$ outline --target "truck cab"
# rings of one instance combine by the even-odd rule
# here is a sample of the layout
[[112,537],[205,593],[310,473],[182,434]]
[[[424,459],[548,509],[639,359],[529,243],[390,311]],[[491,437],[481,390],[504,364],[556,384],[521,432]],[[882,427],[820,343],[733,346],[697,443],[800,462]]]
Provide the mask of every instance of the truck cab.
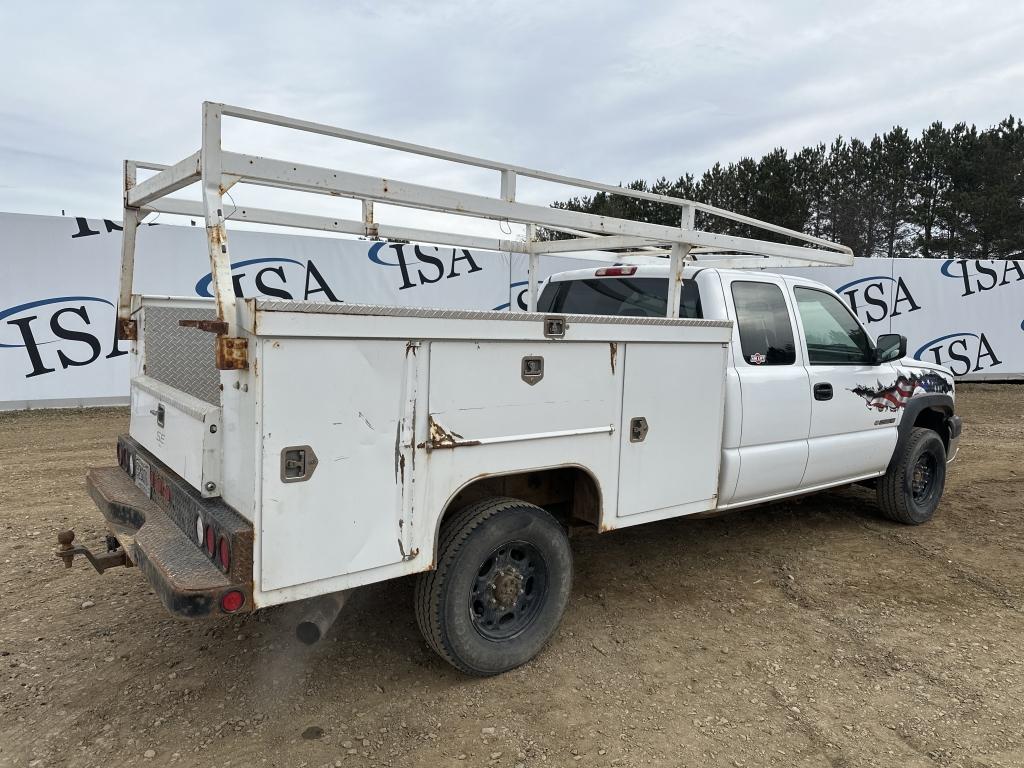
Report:
[[[686,266],[682,272],[679,317],[733,321],[728,359],[718,509],[726,510],[854,482],[868,482],[884,490],[877,480],[898,464],[914,427],[931,431],[941,444],[942,456],[926,451],[910,470],[910,509],[892,510],[903,522],[924,522],[937,504],[945,464],[955,459],[961,420],[953,413],[954,381],[949,369],[906,357],[906,340],[892,333],[873,340],[839,296],[822,284],[805,278],[759,271]],[[668,265],[621,265],[565,272],[549,277],[537,303],[540,312],[665,317],[669,269]]]

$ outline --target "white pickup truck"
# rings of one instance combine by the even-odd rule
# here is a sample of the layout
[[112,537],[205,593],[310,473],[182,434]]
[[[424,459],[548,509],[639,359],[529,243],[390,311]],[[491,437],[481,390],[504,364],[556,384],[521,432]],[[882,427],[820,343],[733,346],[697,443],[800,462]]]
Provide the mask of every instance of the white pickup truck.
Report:
[[[667,198],[219,104],[205,104],[202,149],[177,165],[127,164],[119,335],[131,343],[131,424],[117,446],[118,466],[91,470],[87,484],[109,527],[108,552],[96,555],[61,531],[57,553],[68,567],[81,554],[97,568],[138,565],[170,611],[185,617],[227,615],[305,600],[299,638],[315,642],[338,616],[347,589],[416,573],[415,612],[426,640],[439,655],[466,673],[490,676],[532,659],[554,633],[571,592],[572,560],[567,528],[586,525],[603,532],[669,517],[706,515],[850,483],[874,483],[883,514],[913,525],[933,516],[960,433],[949,370],[905,358],[906,340],[896,335],[872,340],[837,295],[816,282],[736,266],[850,263],[850,252],[841,246],[691,201]],[[221,196],[236,183],[261,184],[359,199],[364,215],[359,221],[234,206],[242,220],[525,253],[530,261],[530,311],[522,314],[235,298]],[[496,170],[502,186],[494,198],[222,151],[219,122],[225,117],[262,122]],[[131,293],[136,227],[153,212],[205,216],[216,300],[139,296]],[[647,198],[681,209],[680,227],[672,227],[530,205],[515,201],[516,176]],[[527,224],[520,242],[384,225],[374,219],[372,202]],[[603,266],[552,276],[540,293],[536,261],[541,254],[596,252]],[[705,232],[693,227],[695,211],[785,236],[801,245]],[[202,202],[166,196],[196,181],[203,185]],[[571,237],[538,240],[536,226]],[[158,172],[138,182],[139,167]]]

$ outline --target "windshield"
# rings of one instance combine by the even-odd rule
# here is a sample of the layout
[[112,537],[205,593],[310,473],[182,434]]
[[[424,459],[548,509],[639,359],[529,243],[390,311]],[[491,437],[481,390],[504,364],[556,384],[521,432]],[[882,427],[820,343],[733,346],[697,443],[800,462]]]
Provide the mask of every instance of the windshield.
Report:
[[[538,311],[545,312],[622,316],[653,317],[666,317],[668,279],[643,277],[638,278],[600,278],[549,282],[544,288],[538,302]],[[685,279],[682,285],[679,317],[684,318],[702,318],[698,287],[692,279]]]

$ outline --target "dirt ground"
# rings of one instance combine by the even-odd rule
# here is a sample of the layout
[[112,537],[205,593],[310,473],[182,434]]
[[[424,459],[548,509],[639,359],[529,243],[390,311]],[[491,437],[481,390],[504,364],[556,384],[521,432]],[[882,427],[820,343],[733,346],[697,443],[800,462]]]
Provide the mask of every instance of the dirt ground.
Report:
[[556,638],[534,663],[498,678],[466,679],[430,653],[415,627],[410,579],[366,588],[355,595],[325,642],[311,649],[298,647],[281,612],[194,624],[170,619],[136,570],[116,569],[101,577],[80,563],[66,571],[52,555],[57,529],[73,527],[82,543],[101,543],[103,527],[82,483],[86,466],[114,464],[114,437],[127,426],[126,411],[113,409],[0,415],[0,525],[4,566],[0,581],[0,766],[178,765],[221,766],[677,766],[1024,766],[1024,386],[974,385],[959,390],[965,433],[936,519],[921,528],[900,527],[875,516],[871,491],[856,487],[704,521],[668,521],[610,534],[575,537],[576,578],[570,606]]

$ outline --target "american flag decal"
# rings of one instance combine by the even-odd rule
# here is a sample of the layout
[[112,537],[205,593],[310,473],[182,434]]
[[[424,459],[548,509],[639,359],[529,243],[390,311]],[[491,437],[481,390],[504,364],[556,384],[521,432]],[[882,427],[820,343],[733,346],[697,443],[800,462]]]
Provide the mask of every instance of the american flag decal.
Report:
[[952,386],[946,378],[936,373],[929,373],[919,376],[915,374],[908,375],[901,373],[891,385],[886,386],[877,381],[877,388],[861,386],[854,387],[850,391],[864,399],[868,407],[880,411],[896,411],[904,406],[915,395],[925,393],[946,393],[952,391]]

